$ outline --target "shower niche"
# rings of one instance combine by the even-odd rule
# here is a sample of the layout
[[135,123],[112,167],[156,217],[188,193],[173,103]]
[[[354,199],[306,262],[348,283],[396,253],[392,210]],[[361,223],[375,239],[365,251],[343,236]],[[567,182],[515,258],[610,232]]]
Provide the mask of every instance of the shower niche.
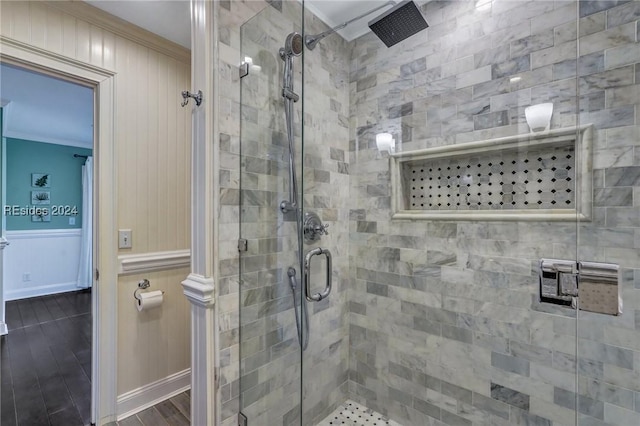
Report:
[[592,127],[588,125],[554,130],[543,133],[533,133],[391,154],[390,159],[393,219],[490,220],[524,220],[561,221],[590,220],[592,204]]

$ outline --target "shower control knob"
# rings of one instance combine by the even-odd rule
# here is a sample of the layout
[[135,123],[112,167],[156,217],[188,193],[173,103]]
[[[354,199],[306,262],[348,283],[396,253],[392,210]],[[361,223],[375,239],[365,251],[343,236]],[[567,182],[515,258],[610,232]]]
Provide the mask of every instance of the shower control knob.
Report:
[[321,220],[317,214],[312,212],[307,212],[304,216],[304,226],[303,224],[304,238],[305,242],[310,243],[320,240],[321,235],[328,235],[327,229],[329,225],[323,225]]
[[324,235],[328,235],[329,234],[327,230],[327,229],[329,226],[329,224],[325,224],[327,225],[320,225],[316,226],[315,231],[317,233],[321,235],[324,234]]

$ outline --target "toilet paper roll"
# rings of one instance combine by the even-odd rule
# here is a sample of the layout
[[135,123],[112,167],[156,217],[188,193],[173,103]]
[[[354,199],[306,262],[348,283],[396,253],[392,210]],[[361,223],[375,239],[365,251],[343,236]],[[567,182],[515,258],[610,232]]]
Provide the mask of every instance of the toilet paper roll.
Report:
[[156,291],[151,291],[138,294],[140,299],[136,303],[138,311],[144,311],[160,306],[163,302],[163,292],[158,290]]

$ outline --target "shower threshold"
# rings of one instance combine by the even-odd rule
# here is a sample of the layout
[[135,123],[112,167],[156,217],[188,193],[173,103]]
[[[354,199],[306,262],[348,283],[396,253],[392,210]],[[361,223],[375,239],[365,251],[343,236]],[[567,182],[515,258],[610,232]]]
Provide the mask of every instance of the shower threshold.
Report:
[[331,426],[338,425],[361,426],[403,426],[394,421],[388,419],[381,414],[351,400],[346,400],[332,413],[323,420],[318,423],[317,426]]

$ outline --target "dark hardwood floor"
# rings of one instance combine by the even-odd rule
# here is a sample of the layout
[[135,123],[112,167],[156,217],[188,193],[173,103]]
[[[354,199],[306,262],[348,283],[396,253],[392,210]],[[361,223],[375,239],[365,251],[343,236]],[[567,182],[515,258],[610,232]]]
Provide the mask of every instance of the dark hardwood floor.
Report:
[[[88,290],[6,302],[6,320],[10,334],[0,337],[0,426],[85,426],[90,424],[91,384],[91,294]],[[117,426],[190,426],[190,392],[186,391],[118,422]]]
[[118,422],[116,426],[190,426],[190,391],[186,391],[156,405]]
[[0,375],[1,379],[0,424],[4,426],[81,426],[90,424],[91,384],[91,290],[74,292],[6,302],[6,320],[10,333],[0,339]]

